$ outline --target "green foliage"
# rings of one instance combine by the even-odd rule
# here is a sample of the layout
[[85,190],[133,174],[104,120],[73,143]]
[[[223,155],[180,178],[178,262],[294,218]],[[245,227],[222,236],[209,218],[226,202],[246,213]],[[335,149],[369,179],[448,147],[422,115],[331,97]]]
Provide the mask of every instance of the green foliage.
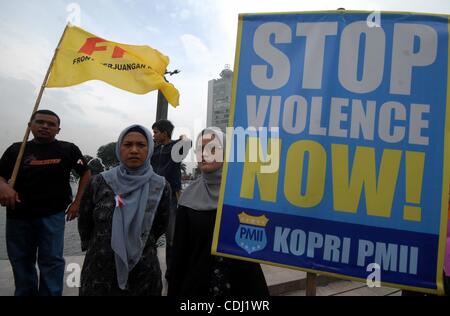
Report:
[[115,167],[119,165],[119,162],[115,154],[115,149],[116,143],[114,142],[102,146],[98,149],[97,153],[97,157],[100,158],[106,170],[108,170]]
[[95,158],[88,163],[88,165],[92,173],[92,175],[96,175],[102,173],[104,170],[104,168],[100,160],[101,159]]

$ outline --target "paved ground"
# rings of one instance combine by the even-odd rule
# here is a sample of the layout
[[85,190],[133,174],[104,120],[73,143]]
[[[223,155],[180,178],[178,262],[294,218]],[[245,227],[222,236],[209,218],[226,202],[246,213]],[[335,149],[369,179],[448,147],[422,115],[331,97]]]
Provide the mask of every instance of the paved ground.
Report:
[[[304,296],[306,285],[306,272],[280,268],[266,265],[262,265],[263,270],[271,293],[271,295],[294,296]],[[373,296],[400,295],[400,290],[384,287],[369,289],[365,284],[356,282],[333,279],[328,277],[318,276],[317,281],[317,296],[328,296],[332,295],[343,296]],[[73,257],[66,257],[66,268],[64,296],[78,296],[78,288],[74,287],[77,281],[77,275],[76,271],[81,268],[84,258],[83,256],[77,256]],[[14,282],[10,264],[5,260],[0,260],[0,296],[12,296],[14,293]],[[160,260],[163,276],[166,268],[165,261],[165,248],[158,248],[158,256]],[[167,285],[164,281],[163,295],[166,295]]]
[[[372,288],[367,287],[367,285],[363,283],[356,282],[344,280],[340,280],[328,284],[325,286],[317,286],[316,291],[317,296],[401,296],[401,290],[393,288],[386,287]],[[281,296],[306,296],[305,290],[298,290],[281,294]]]

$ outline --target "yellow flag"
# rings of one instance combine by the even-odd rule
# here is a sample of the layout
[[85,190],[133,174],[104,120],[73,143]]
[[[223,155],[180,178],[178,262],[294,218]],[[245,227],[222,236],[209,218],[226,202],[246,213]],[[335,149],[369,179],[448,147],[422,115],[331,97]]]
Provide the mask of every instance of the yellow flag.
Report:
[[98,37],[76,26],[68,26],[58,50],[46,87],[66,87],[76,85],[89,80],[100,80],[121,89],[138,94],[144,94],[154,90],[160,90],[171,105],[175,107],[179,105],[179,92],[173,85],[165,81],[164,75],[170,59],[158,51],[148,46],[133,46],[112,42]]

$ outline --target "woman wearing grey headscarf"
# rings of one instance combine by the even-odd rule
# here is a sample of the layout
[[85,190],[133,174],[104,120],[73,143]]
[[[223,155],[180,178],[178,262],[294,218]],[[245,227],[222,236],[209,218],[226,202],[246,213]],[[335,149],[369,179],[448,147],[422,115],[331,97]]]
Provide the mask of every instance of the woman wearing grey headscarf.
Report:
[[223,163],[225,143],[225,135],[217,128],[207,128],[197,137],[196,148],[198,166],[201,172],[200,177],[183,192],[179,200],[179,206],[177,213],[173,246],[173,257],[171,265],[171,274],[169,280],[168,295],[180,297],[201,297],[214,296],[225,297],[229,296],[252,297],[269,296],[268,288],[261,268],[259,264],[215,256],[211,256],[211,248],[219,195]]
[[145,128],[139,125],[134,125],[127,128],[122,132],[116,145],[116,156],[120,162],[119,166],[92,178],[84,194],[80,208],[78,226],[83,251],[87,251],[81,275],[80,295],[126,295],[161,295],[162,289],[161,271],[157,255],[156,242],[166,229],[171,195],[170,186],[163,178],[154,173],[150,161],[154,146],[151,133]]

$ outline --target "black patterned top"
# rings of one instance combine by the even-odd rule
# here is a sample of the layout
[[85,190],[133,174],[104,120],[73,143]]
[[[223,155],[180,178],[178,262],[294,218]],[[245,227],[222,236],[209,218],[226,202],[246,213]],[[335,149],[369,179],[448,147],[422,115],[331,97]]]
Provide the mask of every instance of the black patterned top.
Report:
[[168,219],[171,191],[170,186],[167,181],[154,219],[153,224],[142,255],[141,259],[129,275],[127,290],[121,290],[118,286],[115,264],[114,252],[111,247],[112,223],[115,206],[115,194],[102,176],[93,176],[85,191],[81,203],[78,221],[78,227],[81,240],[82,251],[87,251],[81,275],[80,296],[86,296],[113,295],[111,296],[161,295],[162,289],[161,271],[157,255],[156,241],[166,230]]
[[216,215],[216,210],[206,211],[198,211],[181,205],[177,210],[175,232],[171,265],[171,272],[168,287],[168,296],[185,297],[268,297],[269,293],[266,281],[261,266],[257,263],[249,262],[212,255],[211,251]]

